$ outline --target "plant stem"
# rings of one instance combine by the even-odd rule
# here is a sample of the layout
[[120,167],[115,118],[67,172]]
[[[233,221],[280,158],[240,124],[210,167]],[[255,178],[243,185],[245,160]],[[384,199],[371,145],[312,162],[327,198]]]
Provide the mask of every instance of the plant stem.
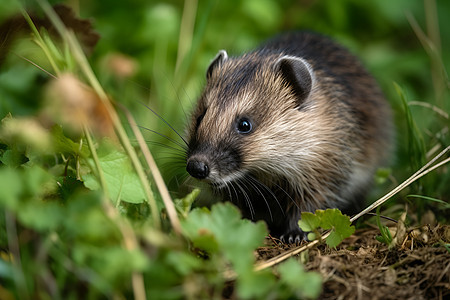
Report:
[[187,53],[191,47],[193,38],[194,29],[198,0],[185,0],[181,22],[180,29],[177,58],[176,63],[175,73],[177,73]]
[[14,215],[10,211],[6,209],[5,212],[5,223],[8,245],[9,251],[13,259],[14,264],[12,262],[13,270],[13,276],[17,291],[20,299],[30,299],[30,297],[26,283],[25,276],[22,267],[21,259],[19,242],[17,232],[16,221]]
[[82,70],[88,81],[98,95],[105,107],[113,123],[116,132],[122,145],[130,158],[139,178],[151,208],[153,222],[155,227],[159,229],[161,225],[158,208],[155,200],[151,191],[150,186],[142,166],[129,140],[117,114],[105,92],[97,79],[86,58],[73,32],[69,32],[51,7],[46,1],[40,0],[36,0],[41,6],[51,21],[58,31],[62,38],[66,40],[75,58]]

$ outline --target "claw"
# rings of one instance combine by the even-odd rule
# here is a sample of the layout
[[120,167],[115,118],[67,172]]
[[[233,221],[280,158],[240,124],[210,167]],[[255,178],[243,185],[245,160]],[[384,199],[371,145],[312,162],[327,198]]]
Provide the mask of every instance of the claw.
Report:
[[281,228],[278,228],[277,232],[273,233],[280,237],[278,238],[280,239],[282,243],[289,244],[300,244],[302,240],[307,240],[307,234],[301,230],[299,226],[298,227],[298,222],[294,222],[292,221],[293,219],[297,220],[299,216],[294,216],[291,221],[289,221],[286,225]]
[[285,234],[280,236],[280,240],[284,243],[289,244],[298,244],[303,240],[307,238],[303,232],[298,232],[296,233],[291,233]]

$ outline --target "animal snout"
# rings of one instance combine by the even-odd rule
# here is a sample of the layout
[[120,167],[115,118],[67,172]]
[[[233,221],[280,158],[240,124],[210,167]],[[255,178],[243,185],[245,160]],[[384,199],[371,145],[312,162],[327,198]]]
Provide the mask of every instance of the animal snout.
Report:
[[210,171],[208,165],[208,164],[201,160],[197,159],[193,158],[195,159],[189,159],[187,163],[186,169],[189,174],[194,177],[198,179],[204,179],[209,175]]

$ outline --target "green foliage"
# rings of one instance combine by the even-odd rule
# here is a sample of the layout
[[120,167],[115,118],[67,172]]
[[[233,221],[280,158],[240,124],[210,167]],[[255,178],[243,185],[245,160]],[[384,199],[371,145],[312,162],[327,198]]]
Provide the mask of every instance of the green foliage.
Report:
[[316,239],[319,234],[318,229],[320,228],[331,231],[330,235],[326,238],[326,242],[329,247],[335,247],[342,242],[342,240],[348,237],[354,233],[355,227],[351,225],[350,218],[347,216],[342,214],[340,210],[336,209],[329,209],[325,210],[316,210],[315,214],[307,212],[301,213],[301,220],[298,222],[301,229],[305,232],[310,232],[307,239],[312,240]]
[[286,299],[295,295],[302,298],[317,298],[321,289],[321,278],[319,274],[312,272],[306,272],[299,263],[291,260],[281,264],[278,269],[280,281],[276,282],[274,275],[269,272],[253,272],[254,260],[253,252],[257,247],[262,245],[262,241],[267,233],[265,225],[261,222],[253,223],[247,220],[242,220],[238,209],[229,203],[213,205],[211,212],[206,209],[194,209],[183,223],[183,228],[187,237],[191,240],[193,247],[206,252],[209,260],[219,269],[226,270],[228,265],[237,275],[237,292],[240,299],[262,299],[269,296],[278,299]]
[[376,184],[380,185],[387,182],[389,178],[389,177],[392,173],[392,170],[387,168],[379,168],[376,172],[375,176],[375,180]]
[[301,299],[306,298],[312,298],[314,299],[318,297],[321,290],[322,280],[321,276],[319,274],[311,272],[306,272],[301,264],[291,258],[277,268],[280,275],[280,281],[286,285],[285,290],[287,295],[293,293],[296,297]]
[[235,267],[238,273],[248,272],[253,266],[253,257],[251,250],[261,245],[267,232],[264,222],[253,223],[247,220],[242,221],[241,216],[237,208],[229,203],[215,205],[210,212],[204,209],[196,209],[191,212],[188,217],[182,224],[187,236],[192,242],[194,246],[207,251],[212,254],[218,251],[223,251],[225,255]]
[[407,198],[417,198],[424,199],[426,200],[435,202],[439,204],[442,208],[443,209],[449,209],[450,207],[450,203],[447,202],[440,199],[438,199],[430,197],[419,195],[407,195]]
[[[3,124],[15,124],[20,126],[12,133],[7,125],[0,128],[1,147],[0,159],[4,165],[0,169],[0,209],[9,221],[3,226],[8,240],[1,240],[1,247],[8,250],[9,259],[4,256],[0,259],[0,276],[5,283],[5,287],[22,298],[34,297],[34,293],[21,285],[33,285],[43,281],[55,282],[56,288],[39,290],[40,295],[50,298],[124,296],[133,291],[131,277],[141,274],[145,281],[145,293],[152,298],[210,298],[221,294],[228,280],[236,274],[236,293],[243,299],[265,298],[269,294],[278,299],[290,298],[292,294],[310,298],[317,296],[320,291],[319,274],[305,272],[300,266],[280,265],[280,282],[271,271],[254,271],[255,258],[253,254],[256,248],[261,245],[267,232],[264,222],[254,223],[242,219],[237,208],[228,203],[213,206],[211,211],[204,209],[195,209],[188,215],[188,210],[199,191],[195,190],[184,198],[177,201],[185,218],[182,223],[185,237],[189,240],[193,248],[188,247],[183,240],[171,241],[161,232],[156,231],[149,222],[137,223],[133,234],[148,242],[148,246],[131,249],[124,246],[131,237],[123,235],[123,220],[137,221],[141,216],[138,200],[143,198],[127,157],[113,143],[102,141],[95,150],[107,185],[106,189],[111,198],[104,198],[94,172],[90,170],[93,164],[90,152],[83,140],[77,143],[67,137],[59,126],[50,128],[47,132],[49,142],[46,152],[37,144],[28,141],[26,135],[21,139],[12,139],[16,135],[20,135],[21,121],[8,116]],[[107,208],[109,200],[116,204],[124,215],[114,217]],[[287,277],[299,276],[311,284],[307,289]],[[11,149],[14,144],[18,156],[26,158],[21,160],[12,159]],[[24,235],[31,239],[33,247],[28,246],[21,240]],[[52,153],[62,159],[53,159],[52,166],[46,157]],[[83,182],[75,180],[78,172],[83,177]],[[12,244],[17,238],[19,247],[16,251]],[[20,255],[22,265],[13,263]],[[147,232],[152,232],[152,238],[146,238]],[[24,280],[19,280],[16,274],[22,274]],[[138,212],[138,216],[133,216],[132,211]],[[18,236],[13,235],[19,229]],[[74,288],[65,289],[68,285]]]
[[[145,194],[142,187],[139,179],[132,167],[129,157],[123,152],[116,149],[106,141],[102,143],[102,147],[98,149],[98,157],[101,169],[104,175],[106,185],[106,189],[109,195],[116,205],[119,205],[119,200],[137,204],[144,202],[145,198]],[[92,173],[84,174],[83,176],[84,185],[91,190],[100,190],[101,186],[97,176]],[[88,160],[89,165],[93,165],[93,160]]]
[[[204,209],[196,209],[191,212],[188,217],[183,223],[183,228],[187,237],[192,241],[194,247],[205,251],[212,256],[211,259],[216,261],[220,269],[225,269],[230,262],[233,269],[238,274],[238,292],[242,298],[246,298],[259,297],[269,292],[270,288],[274,283],[272,278],[268,277],[266,273],[257,273],[253,272],[254,257],[253,252],[257,247],[262,245],[262,242],[267,232],[265,225],[263,222],[253,223],[247,220],[242,220],[238,209],[229,203],[213,205],[211,212]],[[220,255],[227,259],[219,261]]]
[[408,141],[408,156],[411,161],[412,170],[417,170],[425,163],[426,159],[425,160],[426,153],[424,140],[422,135],[413,117],[404,92],[401,87],[397,84],[395,84],[396,90],[400,97],[404,111],[405,118],[407,131]]
[[378,227],[380,231],[380,236],[375,236],[376,240],[387,245],[391,245],[392,243],[393,238],[390,231],[388,227],[382,224],[381,225],[380,214],[380,210],[381,209],[377,208],[377,212],[376,221]]
[[180,199],[174,199],[175,206],[177,210],[178,214],[180,214],[183,218],[187,217],[191,210],[192,205],[200,193],[200,189],[196,188],[192,192],[188,194],[184,197]]

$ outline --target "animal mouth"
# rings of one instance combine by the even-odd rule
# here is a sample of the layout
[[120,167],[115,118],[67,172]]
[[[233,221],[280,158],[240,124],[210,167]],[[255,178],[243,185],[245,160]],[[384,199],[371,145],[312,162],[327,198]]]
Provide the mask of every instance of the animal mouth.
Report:
[[217,190],[221,190],[226,188],[231,182],[229,181],[210,181],[208,182],[213,189]]
[[235,173],[227,175],[221,176],[218,179],[209,177],[206,180],[211,187],[217,190],[219,190],[227,188],[234,182],[235,182],[244,177],[244,174],[240,173]]

